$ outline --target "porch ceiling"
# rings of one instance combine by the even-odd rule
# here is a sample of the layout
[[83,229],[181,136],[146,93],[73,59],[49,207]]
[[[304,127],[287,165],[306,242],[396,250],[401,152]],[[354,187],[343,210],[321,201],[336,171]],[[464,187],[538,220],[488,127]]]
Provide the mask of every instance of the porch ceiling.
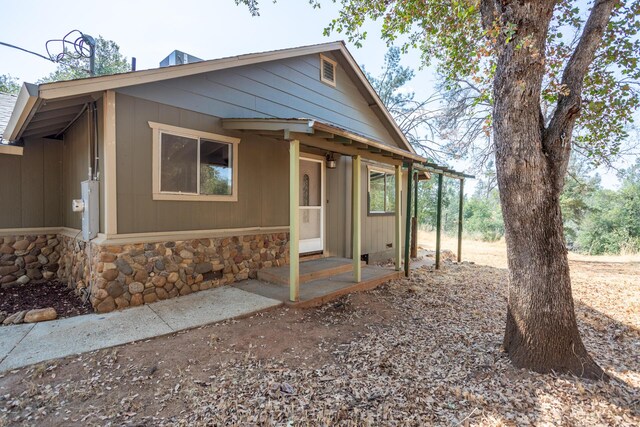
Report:
[[[391,160],[407,162],[427,162],[426,158],[397,147],[393,147],[352,132],[338,126],[313,119],[301,118],[253,118],[249,119],[237,118],[222,119],[222,124],[225,129],[247,131],[262,135],[279,137],[285,140],[300,139],[302,144],[347,155],[359,154],[366,158],[386,158]],[[325,144],[321,146],[304,136],[319,140],[324,140]]]
[[82,113],[88,103],[93,101],[95,97],[87,96],[52,101],[41,101],[36,107],[33,116],[26,126],[21,130],[20,137],[57,137],[63,133]]

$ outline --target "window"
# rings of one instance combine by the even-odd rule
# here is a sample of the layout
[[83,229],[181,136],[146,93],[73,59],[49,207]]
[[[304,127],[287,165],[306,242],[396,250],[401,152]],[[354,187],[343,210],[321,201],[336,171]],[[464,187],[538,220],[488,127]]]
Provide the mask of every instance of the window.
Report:
[[153,200],[228,201],[237,201],[237,146],[240,139],[220,135],[151,122],[148,123],[153,130]]
[[387,171],[380,169],[369,167],[368,172],[368,213],[376,215],[395,214],[395,176],[394,172]]
[[320,55],[320,77],[321,81],[335,87],[336,85],[336,71],[337,63],[333,60],[323,55]]

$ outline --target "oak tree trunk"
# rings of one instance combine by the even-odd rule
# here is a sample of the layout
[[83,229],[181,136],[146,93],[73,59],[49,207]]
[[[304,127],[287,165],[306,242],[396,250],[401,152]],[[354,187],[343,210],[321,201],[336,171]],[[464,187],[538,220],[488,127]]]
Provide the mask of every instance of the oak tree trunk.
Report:
[[[494,139],[496,147],[496,168],[506,235],[509,275],[507,322],[503,346],[515,366],[531,369],[538,372],[563,372],[590,378],[602,378],[606,376],[586,351],[579,333],[574,310],[568,261],[559,200],[569,159],[571,135],[580,104],[579,98],[567,107],[561,123],[554,123],[553,133],[546,127],[540,105],[540,96],[544,71],[545,40],[555,1],[538,1],[510,4],[499,10],[502,23],[517,23],[517,32],[511,41],[504,38],[498,42],[503,44],[498,56],[494,84]],[[522,48],[523,39],[532,44]]]

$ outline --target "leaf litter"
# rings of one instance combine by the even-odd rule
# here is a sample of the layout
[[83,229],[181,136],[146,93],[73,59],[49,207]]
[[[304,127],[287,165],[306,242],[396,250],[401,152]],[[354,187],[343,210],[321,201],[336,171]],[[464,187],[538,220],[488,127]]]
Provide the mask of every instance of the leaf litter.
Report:
[[366,426],[477,425],[500,426],[541,425],[640,425],[640,307],[636,265],[621,265],[597,275],[586,265],[572,263],[577,314],[586,347],[612,378],[609,382],[595,382],[564,375],[541,375],[513,367],[500,349],[506,305],[506,272],[502,269],[465,263],[446,263],[443,271],[425,267],[412,272],[411,278],[393,281],[375,290],[345,297],[314,310],[277,310],[172,335],[32,366],[0,375],[0,426],[27,425],[259,425]]

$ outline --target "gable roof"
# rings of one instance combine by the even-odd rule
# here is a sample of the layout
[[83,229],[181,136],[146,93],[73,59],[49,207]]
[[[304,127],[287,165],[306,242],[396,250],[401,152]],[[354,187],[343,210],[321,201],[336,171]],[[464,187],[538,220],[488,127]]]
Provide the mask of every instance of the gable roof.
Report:
[[[13,140],[20,138],[31,120],[44,104],[50,104],[45,108],[50,111],[56,108],[54,103],[60,102],[60,108],[67,109],[68,114],[56,120],[39,120],[49,125],[30,135],[39,135],[44,132],[61,133],[67,126],[75,111],[81,112],[90,95],[120,88],[188,76],[247,65],[325,52],[334,52],[338,60],[356,84],[375,114],[403,149],[414,154],[416,153],[392,117],[342,41],[338,41],[307,46],[234,56],[188,64],[95,77],[41,84],[38,86],[26,84],[21,91],[9,123],[3,134],[6,139]],[[78,102],[73,104],[75,98]]]
[[16,95],[5,93],[0,93],[0,144],[2,141],[2,135],[9,121],[17,99]]

